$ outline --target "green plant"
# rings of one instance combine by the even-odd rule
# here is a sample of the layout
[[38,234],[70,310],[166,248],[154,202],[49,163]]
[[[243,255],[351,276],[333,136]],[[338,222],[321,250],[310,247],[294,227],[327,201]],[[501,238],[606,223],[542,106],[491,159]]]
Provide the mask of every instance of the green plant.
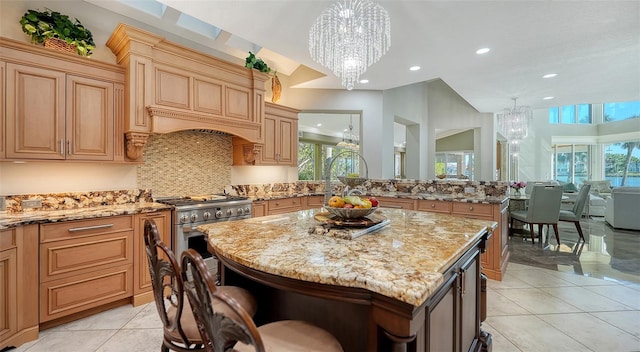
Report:
[[95,47],[92,34],[87,28],[85,28],[77,18],[72,22],[68,16],[48,9],[43,11],[28,10],[22,17],[20,21],[23,31],[31,37],[31,43],[43,43],[46,39],[54,37],[61,39],[70,44],[75,45],[77,54],[83,56],[90,56]]
[[251,52],[249,52],[249,56],[245,59],[245,67],[255,69],[261,72],[268,73],[272,72],[271,71],[271,67],[270,69],[267,64],[260,58],[258,58]]

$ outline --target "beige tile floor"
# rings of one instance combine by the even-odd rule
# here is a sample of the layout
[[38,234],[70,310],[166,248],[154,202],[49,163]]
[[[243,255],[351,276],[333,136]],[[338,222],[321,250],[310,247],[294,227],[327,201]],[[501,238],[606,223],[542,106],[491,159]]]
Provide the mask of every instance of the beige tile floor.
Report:
[[[488,316],[482,327],[493,335],[493,352],[512,351],[640,351],[640,284],[622,284],[617,281],[594,278],[518,264],[510,263],[503,282],[489,280],[487,296],[488,306]],[[161,326],[154,303],[138,307],[125,306],[47,330],[42,331],[38,340],[19,347],[11,352],[124,352],[157,352],[162,338]]]

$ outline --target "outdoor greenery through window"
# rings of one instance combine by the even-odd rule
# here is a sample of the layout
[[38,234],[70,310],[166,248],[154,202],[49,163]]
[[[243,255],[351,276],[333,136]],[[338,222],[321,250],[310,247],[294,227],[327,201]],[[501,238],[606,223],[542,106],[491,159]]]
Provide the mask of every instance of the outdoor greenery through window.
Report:
[[635,142],[628,142],[609,144],[605,146],[605,179],[610,180],[612,186],[631,186],[640,187],[640,141]]
[[549,109],[549,122],[553,124],[592,124],[592,109],[591,104],[579,104],[577,105],[570,105],[559,107],[554,107]]
[[298,180],[325,180],[326,171],[333,157],[340,155],[338,159],[333,162],[332,169],[330,174],[332,180],[337,180],[337,176],[345,176],[354,173],[359,173],[360,161],[357,151],[352,153],[349,149],[335,146],[318,143],[299,141],[298,160]]
[[554,166],[554,179],[561,182],[579,184],[586,180],[589,180],[589,165],[591,165],[591,146],[587,145],[555,145]]
[[604,103],[604,122],[611,122],[640,117],[640,101],[635,101],[631,102]]

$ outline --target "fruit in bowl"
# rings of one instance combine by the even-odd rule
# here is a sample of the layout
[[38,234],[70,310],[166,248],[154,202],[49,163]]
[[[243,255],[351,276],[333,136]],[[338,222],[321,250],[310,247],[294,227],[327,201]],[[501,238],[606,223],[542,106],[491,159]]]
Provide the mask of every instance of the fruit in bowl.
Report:
[[372,213],[377,210],[378,202],[374,197],[366,198],[362,198],[358,196],[348,196],[342,197],[338,196],[334,196],[329,199],[326,209],[332,214],[338,217],[351,219],[364,217]]

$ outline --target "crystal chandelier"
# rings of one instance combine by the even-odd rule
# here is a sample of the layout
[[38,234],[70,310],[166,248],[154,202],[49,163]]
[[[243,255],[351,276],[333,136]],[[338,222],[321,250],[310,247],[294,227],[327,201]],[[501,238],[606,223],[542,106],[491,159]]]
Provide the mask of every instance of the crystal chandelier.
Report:
[[515,141],[520,141],[527,137],[530,123],[532,119],[532,112],[530,108],[526,106],[517,107],[516,102],[517,98],[512,98],[514,102],[514,105],[512,109],[505,109],[503,113],[497,115],[498,126],[502,132],[510,142]]
[[383,7],[368,0],[339,0],[321,14],[310,29],[309,40],[309,51],[313,60],[330,69],[337,76],[341,78],[342,84],[349,90],[353,89],[361,74],[365,72],[369,66],[378,61],[388,50],[390,46],[390,20],[387,12]]

